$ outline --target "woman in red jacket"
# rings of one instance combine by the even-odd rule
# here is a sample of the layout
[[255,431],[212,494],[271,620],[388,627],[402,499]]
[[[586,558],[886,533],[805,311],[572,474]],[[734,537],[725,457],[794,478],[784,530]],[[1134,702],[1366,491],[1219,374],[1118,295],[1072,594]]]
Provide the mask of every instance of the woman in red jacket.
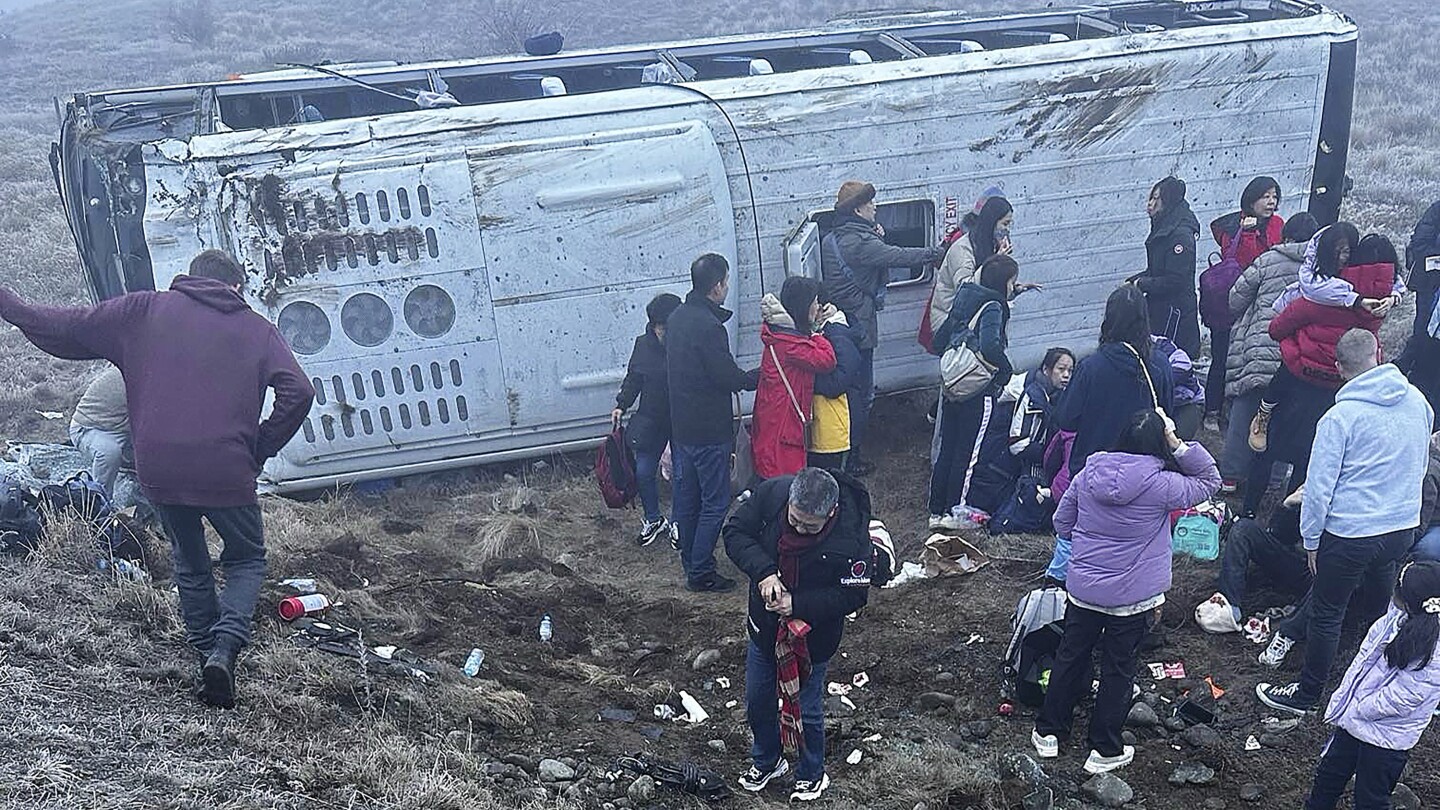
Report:
[[836,362],[834,349],[825,337],[814,332],[813,325],[818,318],[818,281],[803,277],[789,277],[785,281],[778,300],[768,293],[762,301],[762,357],[754,413],[753,456],[756,474],[765,479],[796,473],[806,466],[808,425],[812,411],[814,376],[834,370]]
[[[1239,210],[1215,219],[1210,226],[1221,256],[1226,255],[1233,245],[1241,273],[1263,253],[1284,241],[1282,235],[1284,220],[1276,213],[1281,199],[1280,189],[1276,180],[1266,176],[1259,176],[1250,181],[1241,194]],[[1205,399],[1207,415],[1219,415],[1224,401],[1226,369],[1233,317],[1229,314],[1227,297],[1216,307],[1208,307],[1202,303],[1201,311],[1211,332],[1211,363],[1206,382]],[[1229,288],[1222,292],[1228,297]]]
[[1265,450],[1259,454],[1252,470],[1243,505],[1246,514],[1258,510],[1272,461],[1290,462],[1294,469],[1285,491],[1292,492],[1303,483],[1318,422],[1334,402],[1334,396],[1344,382],[1337,368],[1335,348],[1341,336],[1354,327],[1366,329],[1377,335],[1383,320],[1359,302],[1365,299],[1382,299],[1390,294],[1395,280],[1397,257],[1393,244],[1381,235],[1371,234],[1358,242],[1339,276],[1350,283],[1359,297],[1354,307],[1330,306],[1299,297],[1271,320],[1267,331],[1280,345],[1283,362],[1263,395],[1266,403],[1277,402],[1268,421]]

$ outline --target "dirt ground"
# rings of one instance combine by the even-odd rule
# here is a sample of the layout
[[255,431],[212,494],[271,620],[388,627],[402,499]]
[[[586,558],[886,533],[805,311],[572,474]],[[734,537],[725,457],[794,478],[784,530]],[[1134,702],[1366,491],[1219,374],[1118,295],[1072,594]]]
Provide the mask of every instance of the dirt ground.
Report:
[[[241,665],[240,709],[228,713],[203,710],[187,694],[193,677],[160,558],[155,586],[115,581],[93,571],[93,553],[74,536],[53,538],[34,561],[0,564],[0,805],[15,807],[436,807],[557,806],[602,807],[619,799],[625,806],[682,807],[699,803],[662,792],[649,803],[624,799],[630,776],[607,780],[618,756],[639,752],[705,764],[732,780],[745,768],[748,745],[743,698],[743,595],[693,595],[682,590],[676,556],[663,541],[644,549],[632,544],[635,513],[604,510],[583,457],[561,457],[539,464],[410,480],[386,492],[343,492],[315,502],[266,501],[272,578],[263,597],[256,643]],[[828,680],[844,681],[863,670],[871,684],[852,693],[854,712],[832,705],[828,807],[1013,808],[1033,789],[1012,755],[1029,753],[1030,713],[1000,716],[998,667],[1016,598],[1035,585],[1050,548],[1045,537],[976,537],[996,562],[969,577],[926,580],[872,594],[870,605],[850,627]],[[1183,661],[1191,681],[1138,681],[1166,707],[1207,674],[1225,691],[1210,747],[1196,748],[1163,728],[1139,729],[1136,763],[1118,774],[1135,789],[1134,807],[1244,807],[1242,787],[1262,786],[1261,806],[1298,807],[1326,732],[1314,718],[1250,753],[1243,746],[1267,715],[1251,696],[1255,683],[1269,674],[1253,660],[1259,648],[1235,636],[1208,637],[1189,618],[1194,605],[1212,592],[1216,565],[1179,559],[1165,615],[1167,645],[1143,661]],[[904,559],[916,559],[922,541],[926,446],[922,401],[902,396],[879,401],[876,445],[889,448],[872,479],[877,513],[890,527]],[[363,630],[365,644],[406,647],[440,669],[431,683],[360,667],[353,659],[295,646],[273,610],[291,576],[313,576],[338,605],[328,617]],[[1076,746],[1043,770],[1062,807],[1076,807],[1084,752]],[[684,689],[713,715],[697,727],[653,721],[650,710]],[[1416,750],[1406,782],[1420,797],[1440,797],[1433,733]],[[567,760],[579,770],[576,780],[544,786],[529,775],[546,756]],[[1203,762],[1218,774],[1210,786],[1174,787],[1167,781],[1181,762]],[[479,678],[469,682],[457,672],[472,646],[487,653]],[[774,789],[762,797],[739,796],[729,806],[772,806],[786,797]],[[921,693],[952,695],[953,705],[923,711]],[[599,721],[603,709],[634,710],[636,722]],[[554,640],[541,644],[536,631],[543,614],[553,616]],[[719,649],[719,661],[697,672],[691,662],[706,649]],[[1342,663],[1359,641],[1353,630],[1343,640]],[[864,752],[859,766],[843,761],[854,749]]]

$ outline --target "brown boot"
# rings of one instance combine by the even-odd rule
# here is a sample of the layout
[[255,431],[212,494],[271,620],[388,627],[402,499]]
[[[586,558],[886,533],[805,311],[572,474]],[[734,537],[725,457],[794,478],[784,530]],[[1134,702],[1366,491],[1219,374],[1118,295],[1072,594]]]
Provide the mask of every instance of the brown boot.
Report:
[[1248,440],[1249,447],[1256,453],[1264,453],[1268,446],[1268,427],[1271,417],[1271,412],[1263,409],[1256,413],[1250,425]]

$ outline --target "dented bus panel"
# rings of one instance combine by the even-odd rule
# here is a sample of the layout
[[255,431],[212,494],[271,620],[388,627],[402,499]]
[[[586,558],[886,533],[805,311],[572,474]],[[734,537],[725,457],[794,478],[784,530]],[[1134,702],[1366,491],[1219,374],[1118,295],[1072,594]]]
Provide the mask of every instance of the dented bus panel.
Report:
[[[282,71],[207,85],[83,94],[67,103],[52,162],[92,297],[165,287],[202,248],[228,249],[248,268],[250,303],[276,323],[318,389],[317,403],[301,432],[265,470],[261,483],[283,491],[529,456],[584,445],[603,433],[646,302],[659,292],[685,293],[690,259],[711,250],[732,260],[731,339],[742,364],[759,362],[759,298],[790,274],[818,273],[818,246],[838,184],[859,177],[881,188],[879,219],[895,244],[932,245],[987,186],[1000,181],[1018,209],[1013,237],[1025,277],[1047,289],[1018,303],[1011,330],[1014,357],[1032,364],[1048,345],[1092,346],[1107,293],[1144,263],[1144,199],[1152,182],[1169,173],[1184,177],[1201,221],[1230,210],[1249,175],[1272,174],[1284,188],[1283,214],[1308,209],[1327,221],[1338,216],[1349,137],[1356,27],[1338,12],[1284,0],[1225,0],[1191,3],[1158,0],[988,17],[935,13],[842,22],[817,30],[534,57]],[[879,386],[891,391],[930,383],[937,371],[914,337],[930,288],[932,268],[893,268],[876,361]]]

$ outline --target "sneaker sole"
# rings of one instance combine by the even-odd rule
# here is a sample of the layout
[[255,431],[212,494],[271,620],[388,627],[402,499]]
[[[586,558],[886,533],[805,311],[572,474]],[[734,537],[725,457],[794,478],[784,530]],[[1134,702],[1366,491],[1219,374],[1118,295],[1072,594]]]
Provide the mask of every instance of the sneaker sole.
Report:
[[220,708],[229,709],[234,707],[234,685],[232,677],[221,668],[207,666],[202,671],[203,685],[199,694],[200,700],[208,705]]
[[748,783],[742,778],[738,782],[743,789],[750,792],[759,792],[764,790],[772,781],[785,775],[789,772],[788,762],[782,759],[775,769],[762,780],[757,783]]
[[1256,695],[1260,702],[1270,708],[1276,711],[1287,713],[1293,716],[1303,718],[1310,714],[1313,709],[1301,709],[1272,699],[1267,696],[1261,686],[1257,684],[1256,691]]
[[1083,768],[1086,773],[1093,775],[1098,775],[1111,772],[1128,766],[1133,763],[1133,756],[1128,760],[1117,763],[1100,765],[1094,764],[1087,760]]
[[827,774],[823,776],[819,786],[813,793],[807,794],[792,793],[790,797],[790,803],[796,803],[814,801],[821,798],[825,790],[829,787],[830,781]]

